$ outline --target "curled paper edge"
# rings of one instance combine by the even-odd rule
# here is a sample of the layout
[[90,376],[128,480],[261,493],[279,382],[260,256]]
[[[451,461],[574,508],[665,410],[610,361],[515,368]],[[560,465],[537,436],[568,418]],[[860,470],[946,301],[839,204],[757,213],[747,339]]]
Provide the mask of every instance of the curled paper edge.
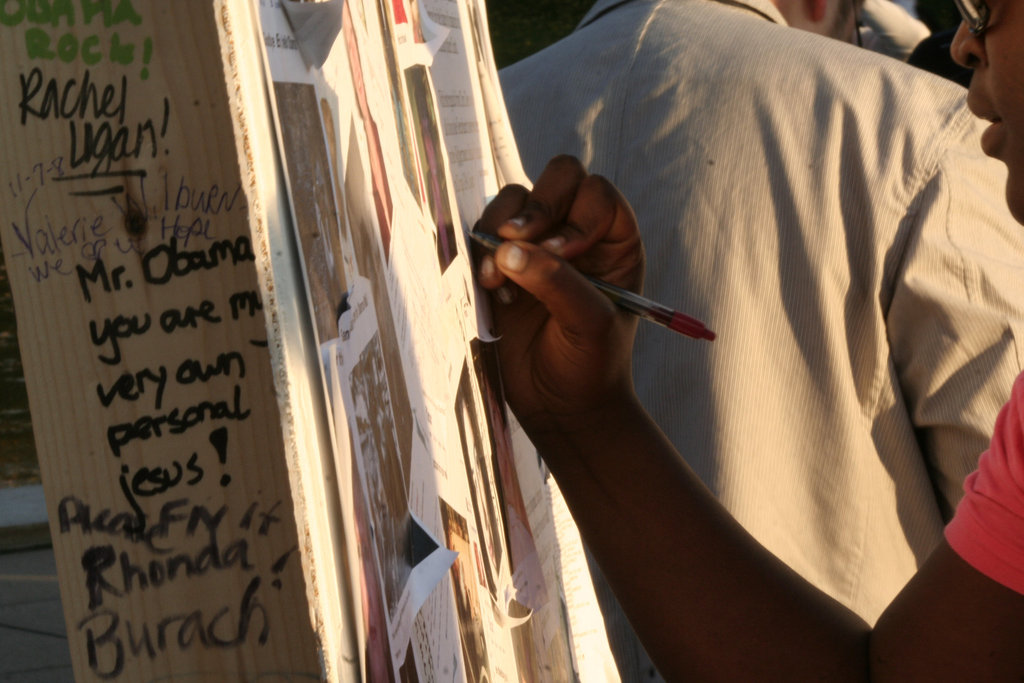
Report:
[[281,0],[281,4],[298,45],[299,51],[307,68],[321,68],[326,61],[342,28],[342,16],[343,0],[326,0],[319,2],[302,2],[298,0]]

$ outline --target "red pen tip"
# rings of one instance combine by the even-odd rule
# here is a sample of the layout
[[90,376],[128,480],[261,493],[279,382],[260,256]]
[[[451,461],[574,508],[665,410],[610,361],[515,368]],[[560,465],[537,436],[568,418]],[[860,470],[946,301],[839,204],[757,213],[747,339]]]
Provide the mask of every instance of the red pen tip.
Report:
[[706,339],[712,342],[716,337],[714,332],[706,328],[704,324],[698,320],[680,313],[674,313],[671,320],[667,326],[673,330],[696,339]]

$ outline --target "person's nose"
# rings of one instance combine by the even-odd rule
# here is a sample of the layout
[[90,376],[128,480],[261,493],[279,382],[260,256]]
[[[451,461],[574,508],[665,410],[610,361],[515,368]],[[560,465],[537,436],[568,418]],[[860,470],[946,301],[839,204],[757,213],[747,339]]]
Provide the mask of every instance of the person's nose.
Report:
[[970,32],[966,22],[961,22],[951,44],[950,50],[953,60],[964,67],[973,69],[983,64],[986,57],[984,43],[982,36]]

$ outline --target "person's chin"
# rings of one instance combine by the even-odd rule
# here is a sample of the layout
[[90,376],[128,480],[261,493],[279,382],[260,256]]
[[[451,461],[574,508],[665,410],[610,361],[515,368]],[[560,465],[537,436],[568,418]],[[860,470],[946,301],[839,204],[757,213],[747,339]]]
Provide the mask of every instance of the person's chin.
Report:
[[1006,165],[1007,172],[1005,194],[1006,200],[1011,214],[1018,223],[1024,224],[1024,149],[1019,149],[1015,139],[1006,139],[1000,150],[1002,152],[998,158]]
[[1005,129],[1001,121],[991,121],[990,124],[983,132],[980,140],[982,151],[988,156],[998,159],[1002,158],[1001,150],[1005,142]]
[[1012,174],[1007,183],[1006,192],[1006,198],[1009,210],[1014,219],[1019,223],[1024,225],[1024,186],[1020,183],[1014,184]]

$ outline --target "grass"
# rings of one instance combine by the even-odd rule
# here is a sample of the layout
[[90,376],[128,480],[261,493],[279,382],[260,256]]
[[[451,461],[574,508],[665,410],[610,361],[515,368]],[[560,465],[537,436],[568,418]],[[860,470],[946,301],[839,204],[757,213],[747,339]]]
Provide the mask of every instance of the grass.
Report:
[[507,0],[486,0],[487,10],[495,61],[500,69],[536,52],[571,32],[593,3],[593,0],[518,0],[514,2]]

